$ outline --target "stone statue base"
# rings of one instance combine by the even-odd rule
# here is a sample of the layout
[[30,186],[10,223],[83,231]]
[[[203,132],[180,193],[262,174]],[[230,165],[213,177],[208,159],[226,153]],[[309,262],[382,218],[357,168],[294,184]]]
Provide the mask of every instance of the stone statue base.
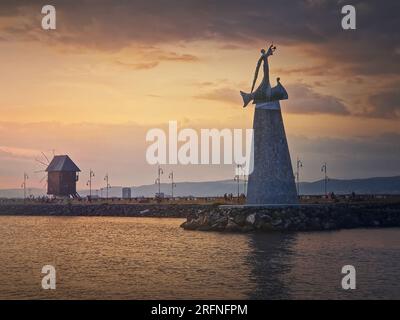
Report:
[[253,172],[249,175],[247,198],[247,204],[257,204],[261,205],[276,204],[297,204],[298,200],[293,171],[280,107],[279,101],[261,103],[256,105],[253,124],[254,134],[254,153]]

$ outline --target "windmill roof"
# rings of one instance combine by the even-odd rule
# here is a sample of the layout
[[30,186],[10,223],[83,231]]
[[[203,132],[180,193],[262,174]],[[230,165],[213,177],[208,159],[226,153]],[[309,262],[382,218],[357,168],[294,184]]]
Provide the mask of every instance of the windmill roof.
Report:
[[46,170],[46,172],[63,171],[67,171],[80,172],[80,170],[76,165],[69,157],[68,155],[58,155],[53,158]]

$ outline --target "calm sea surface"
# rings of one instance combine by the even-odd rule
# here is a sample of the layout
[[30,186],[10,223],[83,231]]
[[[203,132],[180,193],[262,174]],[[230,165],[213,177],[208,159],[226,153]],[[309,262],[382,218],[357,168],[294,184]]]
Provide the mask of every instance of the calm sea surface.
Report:
[[[0,217],[0,299],[26,298],[52,299],[56,298],[75,299],[256,299],[291,299],[312,298],[345,299],[400,298],[400,229],[356,230],[291,234],[227,234],[187,231],[180,228],[181,219],[84,217],[10,217]],[[357,272],[357,289],[348,293],[341,289],[341,267],[347,264],[355,265]],[[57,273],[57,290],[41,290],[41,267],[47,264],[55,265]]]

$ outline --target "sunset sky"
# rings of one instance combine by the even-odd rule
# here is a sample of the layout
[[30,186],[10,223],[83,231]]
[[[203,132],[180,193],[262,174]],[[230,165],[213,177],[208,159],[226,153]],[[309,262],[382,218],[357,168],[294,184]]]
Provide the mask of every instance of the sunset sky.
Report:
[[[289,99],[281,103],[293,164],[298,155],[303,161],[302,179],[308,181],[322,179],[321,164],[328,161],[328,175],[333,178],[355,178],[400,175],[400,22],[398,18],[400,2],[396,0],[380,1],[300,0],[272,1],[262,0],[240,1],[229,0],[139,1],[50,1],[57,11],[57,29],[45,31],[41,27],[41,9],[48,1],[3,1],[0,8],[0,188],[20,188],[24,171],[30,175],[29,186],[41,187],[42,174],[33,172],[42,169],[34,159],[41,157],[41,151],[51,158],[52,152],[70,155],[82,171],[78,189],[84,188],[90,167],[96,172],[94,183],[96,189],[104,185],[103,176],[109,172],[111,186],[129,186],[154,183],[156,168],[145,163],[146,133],[151,128],[165,128],[170,120],[177,120],[181,128],[251,128],[254,107],[243,108],[238,90],[249,91],[260,49],[273,42],[279,47],[270,61],[272,83],[279,76],[289,94]],[[166,174],[173,169],[177,181],[202,181],[234,178],[233,166],[203,166],[164,166]],[[357,9],[357,30],[344,31],[341,27],[341,6],[352,3]]]

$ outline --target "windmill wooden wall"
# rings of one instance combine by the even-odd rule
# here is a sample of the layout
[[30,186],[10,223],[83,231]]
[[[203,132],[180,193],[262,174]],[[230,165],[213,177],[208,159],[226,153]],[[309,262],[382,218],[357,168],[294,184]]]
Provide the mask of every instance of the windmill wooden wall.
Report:
[[76,172],[67,172],[58,171],[54,172],[48,172],[48,189],[47,194],[51,195],[60,196],[68,196],[76,194]]

